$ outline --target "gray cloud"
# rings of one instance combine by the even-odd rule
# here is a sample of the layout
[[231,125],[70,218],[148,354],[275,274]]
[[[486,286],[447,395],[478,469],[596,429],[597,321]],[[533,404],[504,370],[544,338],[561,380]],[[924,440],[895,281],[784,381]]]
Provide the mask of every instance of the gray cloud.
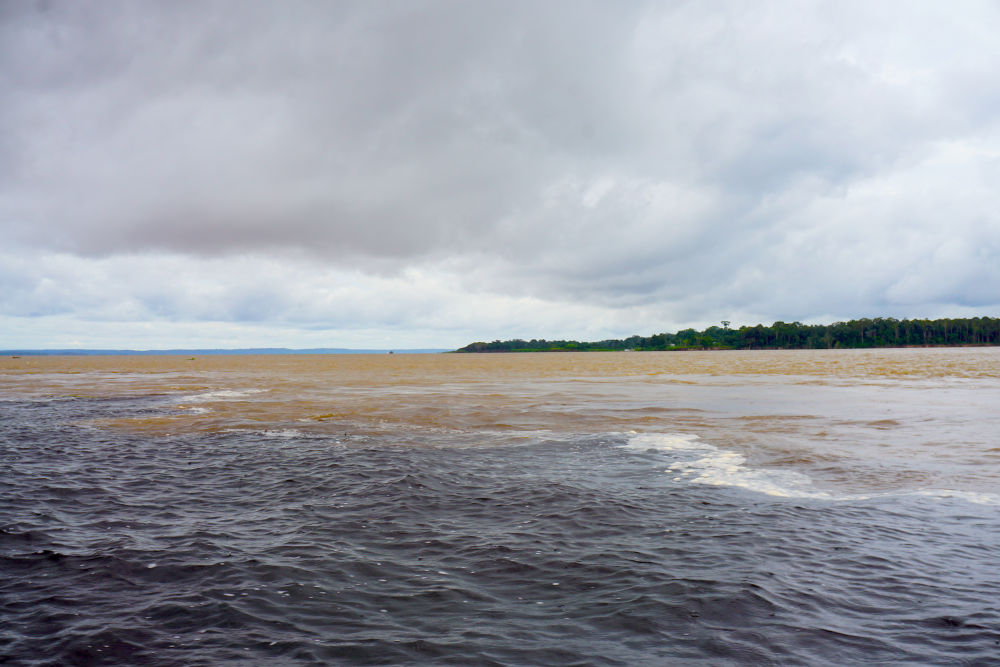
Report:
[[[568,125],[558,86],[568,68],[598,62],[603,40],[594,40],[583,62],[572,63],[574,39],[551,39],[558,31],[574,29],[553,12],[527,17],[472,5],[391,6],[327,16],[327,4],[295,5],[290,13],[242,3],[210,6],[203,16],[173,4],[149,5],[64,6],[8,24],[8,51],[16,51],[9,118],[22,138],[7,178],[27,197],[21,216],[58,228],[64,249],[91,254],[128,250],[165,249],[210,253],[284,245],[304,247],[333,256],[355,253],[396,256],[464,244],[518,206],[532,206],[538,182],[555,171]],[[579,116],[594,112],[599,91],[589,90],[576,103]],[[525,119],[522,101],[538,105]],[[584,120],[578,124],[602,125],[602,119]]]
[[[97,318],[284,322],[305,327],[346,327],[349,319],[386,328],[420,320],[432,331],[458,316],[444,301],[495,304],[523,298],[542,304],[522,326],[559,327],[540,313],[561,313],[569,336],[597,316],[596,333],[632,333],[641,324],[661,328],[743,317],[763,320],[943,313],[1000,306],[1000,202],[995,191],[1000,140],[997,30],[1000,12],[992,3],[963,4],[961,15],[941,5],[902,3],[543,3],[204,3],[55,2],[5,5],[0,18],[0,238],[35,268],[9,260],[3,271],[3,314],[24,318],[53,314]],[[305,265],[359,286],[350,297],[302,277]],[[143,279],[108,288],[132,256],[175,271],[131,269]],[[480,311],[483,330],[497,324]],[[180,294],[178,274],[191,274]],[[291,296],[284,280],[300,281]]]

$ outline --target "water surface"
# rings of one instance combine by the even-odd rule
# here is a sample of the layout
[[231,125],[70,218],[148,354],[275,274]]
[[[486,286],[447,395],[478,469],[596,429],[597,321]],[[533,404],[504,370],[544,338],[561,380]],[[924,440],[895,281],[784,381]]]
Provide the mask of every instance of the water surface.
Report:
[[1000,659],[1000,416],[1000,349],[958,349],[665,353],[200,357],[31,357],[0,359],[0,604],[0,654],[11,664],[641,664],[996,664]]

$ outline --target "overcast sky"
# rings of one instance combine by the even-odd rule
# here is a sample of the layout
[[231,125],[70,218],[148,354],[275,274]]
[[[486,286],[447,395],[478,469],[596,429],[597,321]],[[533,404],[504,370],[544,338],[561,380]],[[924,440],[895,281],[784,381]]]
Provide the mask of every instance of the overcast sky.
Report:
[[731,323],[824,322],[870,316],[921,317],[1000,315],[1000,5],[994,2],[619,2],[378,2],[156,2],[70,1],[0,3],[0,347],[455,347],[477,340],[518,337],[598,339]]

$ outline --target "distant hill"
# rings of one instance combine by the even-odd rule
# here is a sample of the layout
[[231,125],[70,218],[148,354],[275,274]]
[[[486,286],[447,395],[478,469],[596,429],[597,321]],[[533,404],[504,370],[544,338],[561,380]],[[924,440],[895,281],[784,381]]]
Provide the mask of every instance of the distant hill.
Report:
[[266,355],[289,354],[385,354],[389,353],[412,354],[426,354],[446,352],[446,349],[364,349],[330,348],[297,349],[283,348],[244,348],[242,349],[170,349],[154,350],[92,349],[22,349],[0,350],[0,355],[7,356],[90,356],[113,355],[185,355],[189,356],[200,355]]

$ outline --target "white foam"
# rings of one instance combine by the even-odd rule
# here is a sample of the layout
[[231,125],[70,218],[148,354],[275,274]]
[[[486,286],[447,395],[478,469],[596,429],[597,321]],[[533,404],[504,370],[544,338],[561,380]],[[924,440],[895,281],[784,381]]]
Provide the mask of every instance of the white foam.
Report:
[[233,433],[260,436],[268,438],[282,439],[305,438],[316,438],[329,439],[330,435],[311,433],[292,428],[272,429],[232,428],[222,429],[222,433]]
[[1000,495],[991,493],[982,493],[967,491],[944,489],[926,489],[924,490],[916,491],[915,494],[937,498],[956,498],[970,503],[986,505],[1000,505]]
[[296,429],[291,429],[287,428],[285,429],[270,429],[259,431],[259,434],[267,437],[285,439],[296,438],[305,435],[303,432]]
[[924,489],[913,491],[897,491],[866,494],[834,494],[816,489],[810,476],[793,470],[768,468],[754,468],[747,465],[745,457],[737,452],[720,448],[700,440],[696,435],[687,434],[631,433],[625,448],[671,452],[682,458],[669,465],[667,471],[677,481],[685,480],[699,484],[737,487],[777,497],[817,499],[839,501],[857,501],[911,495],[918,495],[941,499],[952,498],[979,505],[1000,505],[1000,494],[944,489]]
[[190,403],[216,401],[240,398],[267,391],[268,390],[262,389],[251,388],[243,390],[218,390],[185,396],[179,399],[179,402]]
[[689,434],[636,433],[630,434],[629,442],[625,446],[632,449],[645,450],[676,451],[695,451],[703,449],[715,449],[714,447],[700,442],[697,435]]
[[719,486],[732,486],[739,487],[773,496],[825,499],[834,499],[831,494],[813,489],[813,480],[806,475],[795,471],[770,469],[757,469],[746,466],[746,458],[736,452],[718,449],[693,461],[685,461],[672,464],[668,469],[696,483]]
[[[667,470],[679,481],[685,479],[694,483],[718,486],[738,487],[774,496],[825,499],[835,499],[831,494],[814,489],[812,479],[797,471],[770,469],[757,469],[747,466],[745,457],[734,451],[722,449],[700,440],[697,435],[645,433],[632,435],[625,447],[633,449],[667,451],[688,455],[682,460],[671,464]],[[851,498],[860,500],[863,496],[855,496]]]

